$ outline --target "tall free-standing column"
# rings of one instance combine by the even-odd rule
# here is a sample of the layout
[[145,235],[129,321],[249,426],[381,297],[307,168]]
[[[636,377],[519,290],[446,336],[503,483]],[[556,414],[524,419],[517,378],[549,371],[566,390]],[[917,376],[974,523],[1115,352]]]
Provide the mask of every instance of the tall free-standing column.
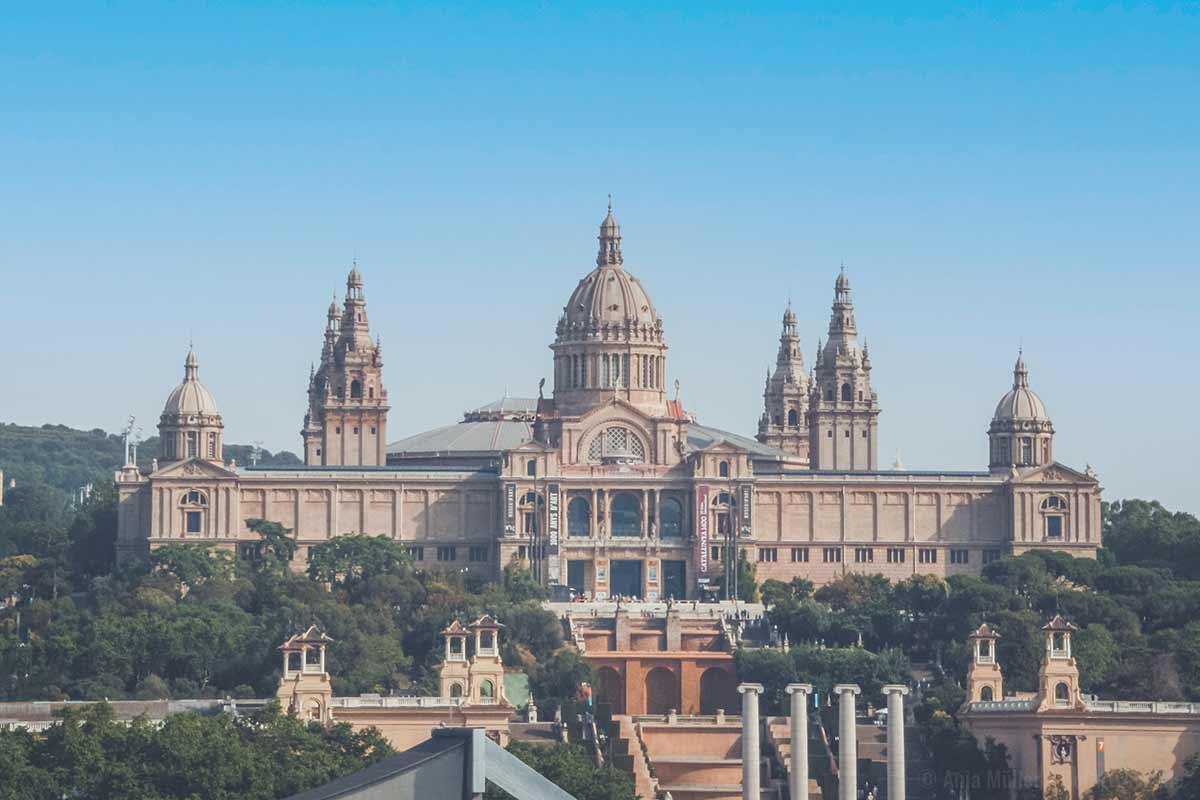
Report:
[[808,725],[808,698],[814,689],[811,684],[795,683],[786,685],[785,690],[791,697],[790,737],[791,741],[791,767],[789,777],[789,795],[792,800],[809,800]]
[[744,683],[738,686],[738,691],[743,695],[742,706],[742,728],[743,800],[760,800],[760,776],[759,709],[759,696],[763,690],[762,684]]
[[881,688],[887,698],[888,717],[887,724],[887,747],[888,751],[887,766],[888,800],[905,800],[906,793],[904,696],[909,693],[909,689],[902,685],[887,685]]
[[839,800],[857,800],[857,748],[855,698],[861,691],[859,686],[851,684],[842,684],[834,687],[833,692],[840,696],[839,747],[839,765],[840,769],[839,788]]

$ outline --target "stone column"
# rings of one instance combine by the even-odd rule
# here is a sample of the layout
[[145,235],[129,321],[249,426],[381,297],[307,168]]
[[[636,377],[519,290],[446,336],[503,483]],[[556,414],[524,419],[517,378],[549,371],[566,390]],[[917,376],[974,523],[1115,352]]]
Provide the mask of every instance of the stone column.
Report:
[[842,684],[834,687],[833,692],[840,696],[839,749],[839,765],[840,769],[839,786],[839,800],[857,800],[857,754],[855,698],[861,691],[859,686],[851,684]]
[[738,686],[738,691],[743,695],[742,708],[742,750],[743,772],[743,800],[760,800],[760,778],[761,764],[759,734],[759,696],[763,690],[762,684],[750,683],[743,683]]
[[785,690],[791,697],[790,737],[791,741],[791,767],[789,775],[789,795],[791,800],[809,800],[808,727],[808,699],[813,690],[812,684],[795,683],[786,685]]
[[910,691],[905,685],[887,685],[881,688],[887,699],[888,716],[887,725],[887,768],[888,800],[905,800],[906,794],[905,735],[904,698]]

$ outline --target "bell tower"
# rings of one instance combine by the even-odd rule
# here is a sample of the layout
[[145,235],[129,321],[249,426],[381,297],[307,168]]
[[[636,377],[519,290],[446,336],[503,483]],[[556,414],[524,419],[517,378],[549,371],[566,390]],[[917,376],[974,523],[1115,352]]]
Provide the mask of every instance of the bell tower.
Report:
[[878,469],[878,398],[870,383],[871,364],[867,347],[859,345],[849,282],[843,268],[835,283],[835,294],[827,340],[818,350],[814,382],[810,390],[809,423],[810,462],[813,469],[843,471],[872,471]]
[[967,674],[967,702],[984,702],[1003,700],[1003,687],[1002,674],[997,660],[996,645],[1000,635],[985,622],[968,639],[972,652]]
[[507,702],[504,690],[504,669],[500,651],[499,632],[502,625],[489,615],[484,615],[469,626],[468,630],[475,635],[474,652],[469,664],[470,682],[470,702],[477,704],[502,704]]
[[768,376],[764,390],[764,411],[759,423],[757,440],[808,462],[810,441],[808,406],[810,384],[804,368],[796,319],[790,301],[783,317],[776,367]]
[[1045,635],[1046,646],[1044,658],[1038,675],[1038,710],[1063,710],[1084,708],[1084,703],[1079,686],[1079,670],[1071,652],[1071,636],[1078,628],[1057,613],[1042,629]]
[[378,340],[372,341],[367,316],[362,278],[355,264],[348,276],[345,301],[339,316],[336,301],[329,307],[320,366],[309,374],[309,407],[302,432],[306,464],[336,466],[381,466],[386,464],[388,399],[382,380],[382,347]]
[[445,640],[444,660],[439,674],[440,696],[444,698],[464,698],[468,693],[470,685],[470,672],[467,651],[467,639],[471,633],[456,619],[442,632]]
[[331,678],[326,670],[325,654],[326,646],[334,640],[313,625],[302,633],[294,635],[278,648],[283,657],[283,672],[277,693],[277,697],[283,709],[305,721],[329,722],[331,718],[330,708],[332,696]]

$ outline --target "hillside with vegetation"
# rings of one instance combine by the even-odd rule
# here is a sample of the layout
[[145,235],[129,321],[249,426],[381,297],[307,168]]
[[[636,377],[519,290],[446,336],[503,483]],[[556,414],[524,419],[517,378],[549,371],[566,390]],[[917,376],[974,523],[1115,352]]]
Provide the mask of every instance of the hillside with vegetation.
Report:
[[[124,463],[124,447],[122,437],[99,429],[84,431],[61,425],[23,426],[0,422],[0,467],[7,480],[15,480],[18,486],[28,484],[46,484],[70,495],[85,485],[111,480],[113,472]],[[289,451],[272,452],[261,449],[258,463],[267,466],[284,466],[302,463],[300,458]],[[158,451],[158,438],[154,435],[138,446],[138,464],[144,469],[149,469],[153,457]],[[253,445],[224,445],[224,458],[242,464],[250,464]]]
[[[283,526],[254,520],[258,557],[243,561],[205,544],[178,544],[158,549],[149,564],[117,568],[114,562],[115,488],[104,477],[121,459],[121,441],[113,435],[54,427],[34,429],[5,425],[0,430],[6,467],[19,478],[0,515],[0,700],[272,696],[279,680],[276,645],[291,634],[315,622],[334,638],[327,660],[336,693],[434,691],[441,650],[439,633],[449,621],[493,613],[505,623],[504,662],[525,669],[539,707],[547,714],[573,698],[580,682],[593,679],[589,666],[563,639],[561,625],[541,604],[546,595],[526,571],[510,567],[496,583],[477,574],[417,569],[400,543],[383,537],[344,536],[313,548],[307,573],[296,573],[288,565],[295,542]],[[770,603],[769,618],[792,643],[791,650],[745,649],[736,654],[739,677],[766,685],[764,714],[785,711],[783,685],[802,678],[826,693],[834,682],[854,681],[871,694],[885,683],[908,680],[912,662],[928,663],[937,677],[915,709],[935,765],[947,775],[980,774],[1003,767],[1004,753],[970,738],[953,716],[963,699],[968,634],[985,620],[1001,631],[998,655],[1011,690],[1033,690],[1043,647],[1040,626],[1057,611],[1080,626],[1074,644],[1084,691],[1108,698],[1200,701],[1200,520],[1149,501],[1131,500],[1105,506],[1104,547],[1095,561],[1046,552],[987,564],[981,577],[914,577],[894,584],[879,576],[851,575],[817,590],[806,580],[755,582],[753,564],[739,564],[739,591]],[[63,740],[13,732],[0,736],[0,762],[18,770],[43,759],[72,758]],[[128,735],[133,753],[159,732],[115,730],[100,711],[67,722],[118,744]],[[331,766],[363,763],[375,745],[350,743],[342,733],[332,743],[309,739]],[[566,751],[539,760],[539,770],[566,770],[585,786],[600,783]],[[67,504],[65,489],[91,475],[93,494],[79,505]],[[0,785],[32,786],[46,776],[28,778],[0,766]],[[257,752],[250,732],[222,728],[214,737],[239,736],[246,753]],[[127,778],[154,787],[165,777],[131,767]],[[264,788],[259,796],[271,796],[274,777],[246,776]],[[157,788],[145,796],[187,797]],[[293,723],[264,721],[255,731]],[[345,762],[346,747],[363,757]],[[229,722],[189,722],[201,727]]]

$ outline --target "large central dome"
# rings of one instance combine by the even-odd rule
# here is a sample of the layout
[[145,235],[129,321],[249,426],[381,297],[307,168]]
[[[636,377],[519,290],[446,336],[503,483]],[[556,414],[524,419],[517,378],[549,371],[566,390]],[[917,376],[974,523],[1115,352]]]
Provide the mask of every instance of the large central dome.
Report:
[[620,229],[610,209],[601,226],[599,238],[601,244],[597,260],[597,267],[580,281],[564,308],[563,322],[558,333],[559,339],[588,332],[595,326],[622,325],[628,322],[635,327],[655,328],[658,318],[648,294],[636,277],[624,270],[620,246]]
[[663,325],[647,292],[638,279],[624,269],[620,227],[614,217],[610,204],[607,215],[600,226],[597,266],[580,281],[571,295],[558,322],[555,341],[551,347],[555,352],[555,398],[560,413],[571,415],[584,413],[588,409],[617,395],[655,414],[665,411]]

